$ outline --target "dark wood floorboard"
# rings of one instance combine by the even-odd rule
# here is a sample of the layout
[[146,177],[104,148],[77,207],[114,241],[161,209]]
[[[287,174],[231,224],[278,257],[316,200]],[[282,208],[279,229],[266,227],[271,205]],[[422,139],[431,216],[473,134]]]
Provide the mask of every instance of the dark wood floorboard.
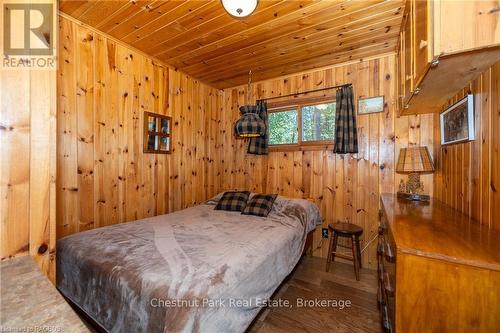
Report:
[[[276,307],[264,309],[249,328],[246,333],[287,332],[381,332],[379,313],[377,306],[377,282],[376,271],[361,268],[360,281],[356,281],[352,265],[339,262],[335,262],[330,268],[330,272],[325,272],[325,259],[310,257],[303,257],[289,278],[279,289],[273,299],[290,300],[291,308]],[[351,306],[342,309],[333,307],[310,307],[300,308],[296,306],[298,298],[310,300],[318,299],[323,300],[351,301]]]

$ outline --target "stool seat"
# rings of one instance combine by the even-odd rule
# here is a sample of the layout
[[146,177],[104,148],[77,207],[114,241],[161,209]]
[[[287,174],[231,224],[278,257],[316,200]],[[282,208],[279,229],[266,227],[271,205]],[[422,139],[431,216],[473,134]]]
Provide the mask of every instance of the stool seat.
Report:
[[338,223],[329,224],[329,228],[331,229],[340,236],[349,237],[353,235],[359,236],[363,233],[363,229],[359,226],[351,223],[340,222]]
[[[354,265],[354,269],[356,278],[359,282],[359,270],[362,266],[361,261],[361,253],[359,237],[363,234],[363,229],[359,226],[351,223],[340,222],[334,223],[327,225],[330,231],[331,237],[327,257],[326,271],[329,271],[330,262],[334,262],[336,256],[341,258],[346,259],[353,261]],[[351,250],[352,248],[352,257],[337,253],[337,249],[338,237],[345,237],[351,239],[352,243]]]

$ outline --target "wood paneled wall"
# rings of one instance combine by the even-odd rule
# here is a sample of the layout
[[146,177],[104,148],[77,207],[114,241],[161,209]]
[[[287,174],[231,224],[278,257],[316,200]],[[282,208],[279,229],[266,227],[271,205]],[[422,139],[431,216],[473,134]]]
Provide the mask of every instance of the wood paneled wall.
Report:
[[[402,176],[394,173],[394,164],[400,148],[410,145],[433,145],[433,115],[425,115],[397,118],[395,112],[396,83],[395,72],[396,60],[395,55],[389,55],[381,58],[334,67],[318,71],[298,74],[256,83],[253,87],[253,98],[263,98],[299,92],[346,83],[353,83],[355,98],[384,95],[386,104],[383,113],[358,116],[359,154],[337,155],[327,150],[280,152],[272,152],[267,156],[246,155],[247,140],[235,138],[233,132],[234,123],[239,117],[238,107],[245,103],[246,85],[224,90],[224,111],[221,115],[216,157],[220,164],[220,189],[247,189],[258,192],[270,192],[292,197],[313,198],[320,208],[324,219],[323,227],[337,220],[348,221],[364,227],[363,246],[368,246],[362,255],[365,266],[375,267],[376,242],[370,242],[377,236],[379,201],[380,192],[394,192]],[[328,240],[321,240],[321,228],[317,228],[314,239],[314,255],[326,257]],[[431,194],[433,184],[432,175],[423,177],[427,189]]]
[[0,69],[0,212],[1,260],[23,255],[31,255],[45,274],[54,279],[54,266],[56,210],[55,192],[56,171],[56,70],[19,68],[17,69]]
[[[80,231],[166,213],[199,203],[215,193],[217,189],[214,179],[217,171],[210,156],[215,145],[217,120],[220,109],[221,93],[138,52],[68,18],[60,17],[60,29],[58,91],[57,170],[59,175],[57,185],[57,238]],[[172,154],[143,154],[143,118],[144,110],[172,116]]]
[[500,101],[499,97],[500,89],[500,61],[483,73],[449,101],[448,105],[455,103],[470,93],[474,94],[475,126],[476,140],[466,143],[444,146],[440,146],[439,114],[435,114],[435,126],[434,130],[436,163],[435,184],[435,197],[441,200],[487,226],[500,230],[500,213],[498,207],[500,207]]

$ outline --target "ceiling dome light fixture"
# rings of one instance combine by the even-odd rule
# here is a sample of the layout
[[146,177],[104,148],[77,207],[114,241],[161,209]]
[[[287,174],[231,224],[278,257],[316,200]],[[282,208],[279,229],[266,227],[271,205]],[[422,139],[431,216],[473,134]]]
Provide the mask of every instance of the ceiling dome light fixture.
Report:
[[252,14],[255,10],[258,4],[258,0],[221,0],[222,5],[228,14],[236,18],[244,18]]

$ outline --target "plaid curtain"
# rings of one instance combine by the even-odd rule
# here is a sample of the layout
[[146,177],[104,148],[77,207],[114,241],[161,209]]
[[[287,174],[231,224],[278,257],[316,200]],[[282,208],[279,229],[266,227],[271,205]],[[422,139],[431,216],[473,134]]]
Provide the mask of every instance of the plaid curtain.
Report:
[[354,153],[358,153],[357,127],[356,126],[356,114],[353,99],[353,91],[352,86],[346,86],[337,90],[336,97],[336,124],[335,147],[334,152],[339,154]]
[[257,108],[256,112],[264,122],[266,128],[265,130],[265,134],[259,137],[251,138],[249,144],[248,148],[247,153],[251,154],[262,155],[268,155],[269,136],[268,117],[267,109],[267,105],[265,101],[257,101],[256,107]]

